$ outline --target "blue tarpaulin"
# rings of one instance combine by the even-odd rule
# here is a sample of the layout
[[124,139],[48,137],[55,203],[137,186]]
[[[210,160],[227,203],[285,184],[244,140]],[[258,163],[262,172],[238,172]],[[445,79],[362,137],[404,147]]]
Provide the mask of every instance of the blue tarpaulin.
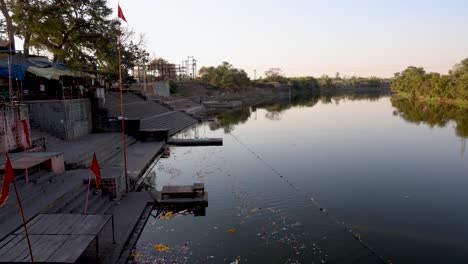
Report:
[[[21,81],[23,80],[28,67],[26,67],[22,65],[13,64],[11,67],[11,78]],[[5,67],[0,66],[0,75],[1,77],[10,78],[10,75],[8,67],[9,66]]]

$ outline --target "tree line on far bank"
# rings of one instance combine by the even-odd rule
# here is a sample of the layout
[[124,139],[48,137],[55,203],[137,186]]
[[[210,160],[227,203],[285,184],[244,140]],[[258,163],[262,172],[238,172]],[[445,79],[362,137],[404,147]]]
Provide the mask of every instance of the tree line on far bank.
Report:
[[199,71],[199,80],[204,83],[211,85],[221,90],[230,91],[239,91],[254,87],[264,88],[269,87],[275,87],[283,85],[289,85],[294,91],[301,92],[311,92],[318,91],[322,89],[330,90],[348,88],[388,88],[391,81],[374,77],[367,78],[359,77],[341,78],[338,72],[334,78],[324,75],[320,78],[316,78],[311,76],[301,77],[285,77],[280,68],[271,68],[265,72],[265,77],[255,80],[251,80],[243,69],[238,69],[228,62],[224,62],[218,66],[202,67]]
[[399,94],[405,94],[414,97],[431,97],[456,100],[468,100],[468,58],[454,66],[447,75],[442,75],[438,73],[428,73],[421,67],[410,66],[405,70],[399,73],[396,73],[391,86],[392,92]]

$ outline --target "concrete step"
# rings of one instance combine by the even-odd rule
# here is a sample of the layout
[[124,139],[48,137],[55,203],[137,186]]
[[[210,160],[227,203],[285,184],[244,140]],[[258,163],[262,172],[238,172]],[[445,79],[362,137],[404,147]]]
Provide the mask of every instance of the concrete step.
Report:
[[89,205],[88,214],[105,214],[106,211],[111,207],[113,203],[107,195],[102,196],[100,195],[95,199],[94,199],[93,203]]
[[[55,194],[61,192],[60,186],[64,184],[63,180],[60,175],[55,175],[50,172],[46,178],[51,180],[43,183],[38,184],[30,183],[26,185],[17,183],[18,190],[23,206],[25,209],[29,206],[36,203],[38,201],[40,201],[50,194],[54,195]],[[13,186],[10,186],[9,198],[4,206],[2,207],[0,217],[0,221],[1,223],[4,217],[8,217],[9,214],[15,214],[18,210],[16,196],[14,192]]]
[[83,186],[83,184],[79,184],[76,188],[67,193],[59,199],[58,199],[45,210],[44,209],[44,213],[61,213],[65,212],[66,208],[69,206],[81,197],[84,197],[85,190],[86,190]]
[[[82,184],[81,182],[73,180],[64,180],[62,179],[54,181],[50,183],[33,186],[36,188],[30,189],[30,193],[20,192],[19,190],[26,219],[28,221],[43,210],[45,210],[51,205],[69,192],[74,190],[77,186]],[[5,205],[0,211],[0,238],[1,238],[10,233],[21,226],[21,218],[17,206],[16,196],[13,190],[10,190],[10,196]]]

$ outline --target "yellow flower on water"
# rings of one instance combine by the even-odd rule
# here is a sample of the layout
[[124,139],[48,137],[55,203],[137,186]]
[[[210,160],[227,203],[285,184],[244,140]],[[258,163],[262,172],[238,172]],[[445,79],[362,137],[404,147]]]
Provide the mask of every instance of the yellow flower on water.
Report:
[[166,221],[171,220],[173,216],[173,212],[171,211],[167,211],[165,215],[160,217],[159,219],[162,221]]
[[228,229],[229,233],[233,234],[237,231],[233,228],[229,229],[229,231]]
[[143,257],[143,254],[139,253],[134,253],[133,256],[136,260],[137,259]]
[[159,243],[160,244],[157,244],[153,246],[155,250],[159,251],[160,252],[165,252],[169,250],[170,248],[167,246],[163,244]]

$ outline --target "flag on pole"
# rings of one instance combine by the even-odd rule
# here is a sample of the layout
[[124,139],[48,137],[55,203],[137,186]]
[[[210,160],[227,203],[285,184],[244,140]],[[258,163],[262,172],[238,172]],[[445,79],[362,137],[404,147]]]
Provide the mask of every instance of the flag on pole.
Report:
[[96,156],[96,155],[94,152],[93,159],[91,169],[91,170],[95,175],[96,186],[98,189],[101,182],[101,174],[100,169]]
[[118,4],[118,17],[127,23],[128,23],[126,20],[126,19],[120,6],[120,4]]
[[24,134],[25,134],[26,142],[28,145],[28,147],[31,147],[30,137],[28,125],[27,120],[21,120],[22,122]]
[[13,167],[12,167],[8,153],[6,153],[6,157],[5,170],[1,195],[0,198],[0,205],[1,207],[5,203],[8,198],[9,190],[9,184],[15,181],[15,176]]

